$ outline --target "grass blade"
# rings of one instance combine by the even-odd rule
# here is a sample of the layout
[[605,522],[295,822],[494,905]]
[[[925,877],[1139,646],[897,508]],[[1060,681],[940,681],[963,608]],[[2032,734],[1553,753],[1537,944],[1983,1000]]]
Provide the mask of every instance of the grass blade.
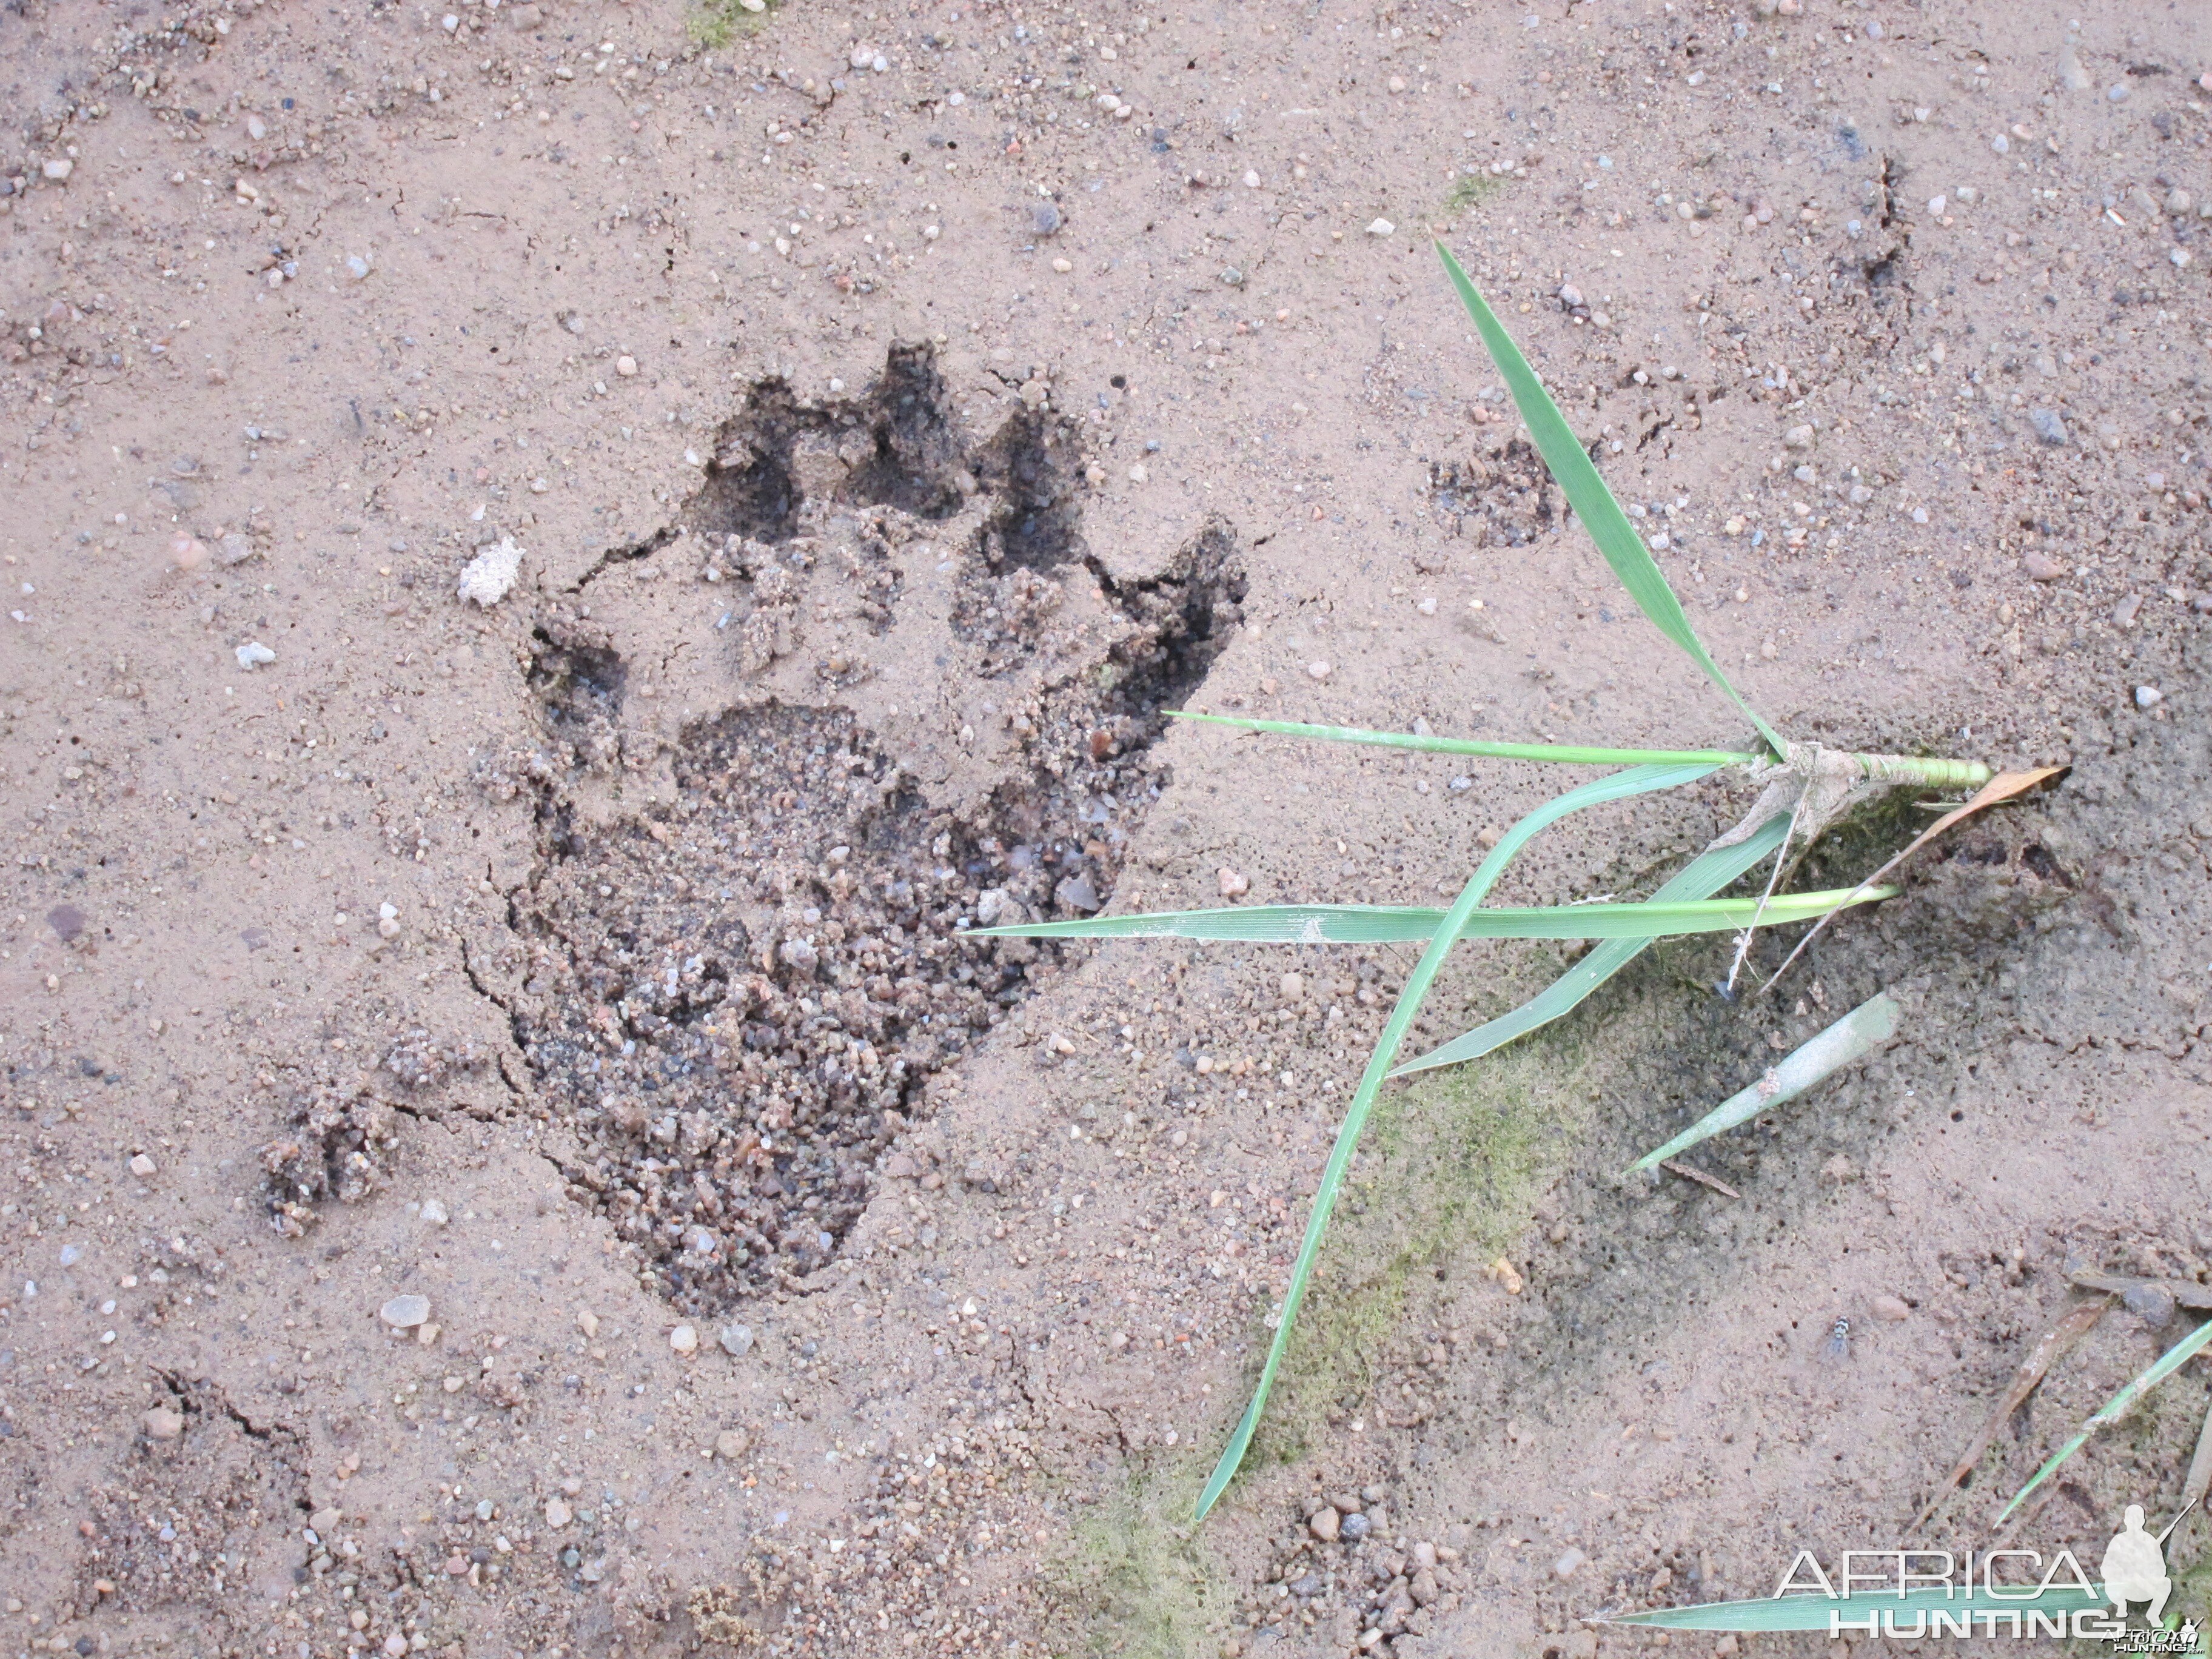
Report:
[[2171,1348],[2143,1372],[2123,1388],[2082,1425],[2081,1429],[2055,1452],[2014,1496],[1996,1519],[2001,1525],[2023,1501],[2084,1443],[2096,1430],[2118,1421],[2136,1402],[2212,1341],[2212,1320],[2208,1320]]
[[1747,765],[1762,757],[1753,754],[1717,750],[1641,750],[1543,744],[1496,743],[1303,723],[1240,718],[1170,710],[1175,718],[1226,726],[1250,731],[1439,753],[1576,764],[1621,765],[1685,763],[1716,766]]
[[1782,738],[1736,692],[1692,629],[1680,603],[1540,380],[1446,246],[1440,241],[1436,245],[1445,268],[1507,385],[1532,439],[1571,506],[1635,603],[1663,634],[1684,651],[1753,723],[1778,759],[1785,751]]
[[1913,1522],[1911,1531],[1918,1532],[1944,1500],[1972,1471],[1996,1437],[2046,1375],[2051,1364],[2074,1347],[2097,1324],[2110,1304],[2110,1297],[2101,1296],[2072,1304],[2053,1326],[2039,1338],[2018,1366],[2002,1397]]
[[[1528,1001],[1397,1069],[1395,1077],[1479,1058],[1569,1012],[1652,944],[1652,937],[1609,939],[1595,946],[1557,981]],[[1791,821],[1786,813],[1775,817],[1740,843],[1708,849],[1658,890],[1653,902],[1703,899],[1732,883],[1779,848]]]
[[2027,1605],[2053,1618],[2102,1607],[2103,1601],[2079,1589],[2054,1586],[2028,1601],[2000,1583],[1998,1595],[1969,1593],[1942,1588],[1868,1592],[1832,1598],[1817,1593],[1650,1610],[1613,1615],[1607,1623],[1658,1629],[1747,1632],[1828,1632],[1832,1615],[1863,1626],[1869,1618],[1892,1614],[1898,1622],[1911,1617],[1924,1626],[1926,1610],[1935,1609],[1952,1617],[1971,1617],[1976,1612],[2016,1613]]
[[1262,1415],[1319,1253],[1335,1200],[1364,1127],[1395,1054],[1459,933],[1522,846],[1543,828],[1583,806],[1678,786],[1709,774],[1711,767],[1638,767],[1580,787],[1545,803],[1520,819],[1482,861],[1440,923],[1401,993],[1349,1104],[1319,1182],[1261,1372],[1247,1406],[1198,1498],[1193,1521],[1202,1520],[1218,1501],[1239,1468]]
[[[1756,1083],[1735,1094],[1683,1132],[1632,1164],[1632,1172],[1648,1170],[1714,1135],[1738,1125],[1759,1113],[1791,1100],[1888,1040],[1895,1033],[1899,1007],[1885,992],[1850,1012],[1766,1071]],[[1786,899],[1767,901],[1767,915],[1771,916]]]
[[[1350,944],[1423,941],[1435,937],[1448,913],[1441,909],[1354,905],[1289,905],[1221,908],[1077,919],[974,930],[963,937],[1087,938],[1165,938],[1248,943]],[[1479,908],[1462,928],[1459,938],[1574,940],[1641,939],[1739,930],[1752,924],[1775,925],[1825,916],[1844,901],[1860,902],[1893,896],[1895,889],[1860,887],[1753,898],[1671,902],[1599,902],[1534,908]]]

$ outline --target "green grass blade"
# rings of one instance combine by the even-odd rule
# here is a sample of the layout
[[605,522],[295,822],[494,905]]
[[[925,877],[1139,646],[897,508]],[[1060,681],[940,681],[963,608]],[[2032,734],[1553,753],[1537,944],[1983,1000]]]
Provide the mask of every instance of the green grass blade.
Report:
[[2014,1512],[2027,1497],[2088,1440],[2096,1430],[2118,1421],[2147,1393],[2182,1366],[2212,1341],[2212,1319],[2207,1320],[2171,1348],[2143,1372],[2123,1388],[2082,1425],[2082,1429],[2058,1449],[2013,1497],[1996,1519],[2000,1524]]
[[[1479,1058],[1571,1012],[1654,942],[1648,938],[1610,939],[1597,945],[1559,978],[1529,1001],[1397,1069],[1394,1077]],[[1778,849],[1791,822],[1785,813],[1773,818],[1740,844],[1706,850],[1656,891],[1653,902],[1701,899],[1725,887]]]
[[[1433,908],[1286,904],[1077,919],[973,930],[963,938],[1177,938],[1193,940],[1319,945],[1425,941],[1436,936],[1449,912]],[[1572,940],[1645,939],[1740,930],[1757,921],[1763,926],[1817,919],[1842,906],[1894,896],[1895,888],[1877,887],[1717,900],[1583,903],[1547,907],[1478,908],[1462,927],[1459,938]]]
[[1635,603],[1664,635],[1684,650],[1753,724],[1778,758],[1784,751],[1782,738],[1736,692],[1692,629],[1680,603],[1542,383],[1447,247],[1440,241],[1436,245],[1445,268],[1506,383],[1532,439],[1572,508]]
[[1894,1035],[1900,1010],[1885,992],[1859,1006],[1767,1070],[1757,1082],[1730,1097],[1690,1127],[1632,1164],[1632,1171],[1649,1170],[1711,1136],[1735,1127],[1759,1113],[1786,1103],[1860,1058]]
[[1641,767],[1593,781],[1547,802],[1518,821],[1482,861],[1441,922],[1401,993],[1349,1104],[1317,1188],[1261,1372],[1248,1404],[1197,1500],[1193,1521],[1202,1520],[1216,1504],[1238,1469],[1262,1415],[1312,1273],[1335,1200],[1358,1141],[1393,1059],[1452,944],[1521,848],[1540,830],[1580,807],[1692,781],[1713,769],[1699,767]]
[[1762,757],[1753,754],[1717,750],[1642,750],[1544,744],[1495,743],[1319,725],[1240,718],[1169,710],[1175,718],[1222,725],[1256,732],[1440,753],[1575,764],[1618,765],[1702,763],[1715,767],[1750,764]]
[[1658,1629],[1745,1632],[1828,1632],[1831,1614],[1863,1627],[1868,1617],[1890,1613],[1899,1624],[1911,1618],[1917,1625],[1930,1608],[1957,1619],[1978,1611],[2014,1613],[2028,1607],[2052,1617],[2104,1606],[2103,1599],[2057,1585],[2030,1598],[2000,1583],[1998,1595],[1928,1588],[1904,1593],[1875,1591],[1832,1598],[1818,1593],[1648,1610],[1613,1615],[1607,1623]]

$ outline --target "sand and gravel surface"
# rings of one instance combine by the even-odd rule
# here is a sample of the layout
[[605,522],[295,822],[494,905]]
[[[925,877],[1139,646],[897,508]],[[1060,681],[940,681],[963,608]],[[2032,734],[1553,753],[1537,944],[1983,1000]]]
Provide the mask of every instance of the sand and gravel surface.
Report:
[[[1929,1524],[1962,1548],[2066,1431],[2198,1320],[2212,1253],[2206,684],[2212,15],[2198,5],[1811,0],[1166,6],[640,0],[10,0],[0,33],[0,1652],[266,1658],[763,1654],[1589,1656],[1653,1645],[1601,1613],[1768,1592],[1794,1552],[1893,1544],[2087,1271],[2166,1281],[2112,1305]],[[1634,611],[1547,480],[1431,249],[1461,258],[1557,393],[1729,676],[1793,737],[2072,772],[1920,855],[1899,898],[1839,922],[1768,996],[1724,1000],[1725,935],[1662,945],[1562,1024],[1480,1064],[1390,1091],[1372,1127],[1250,1468],[1202,1529],[1188,1506],[1255,1374],[1329,1139],[1413,956],[1408,950],[963,940],[970,926],[1224,902],[1434,903],[1559,775],[1540,766],[1319,745],[1174,722],[1173,708],[1524,740],[1734,747],[1741,721]],[[1584,813],[1533,844],[1497,902],[1643,894],[1747,809],[1747,786],[1721,781]],[[2124,1502],[2171,1513],[2208,1403],[2198,1364],[2074,1461],[2007,1535],[2100,1551]],[[1619,1171],[1881,988],[1905,1008],[1899,1040],[1837,1082],[1696,1150],[1697,1179]],[[1573,950],[1504,941],[1460,951],[1412,1039],[1425,1048],[1533,993]],[[1903,799],[1832,835],[1799,879],[1847,885],[1926,822]],[[2205,1611],[2203,1522],[2168,1541],[2184,1602]],[[1703,1638],[1692,1655],[1829,1651],[1824,1639]]]

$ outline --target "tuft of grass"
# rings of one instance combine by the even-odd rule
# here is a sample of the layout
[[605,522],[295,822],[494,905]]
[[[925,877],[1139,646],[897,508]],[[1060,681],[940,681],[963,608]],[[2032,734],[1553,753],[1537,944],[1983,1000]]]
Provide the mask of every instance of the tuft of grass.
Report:
[[1084,1647],[1103,1659],[1182,1659],[1213,1651],[1234,1608],[1234,1595],[1189,1521],[1192,1500],[1200,1480],[1199,1464],[1188,1461],[1134,1473],[1119,1492],[1089,1507],[1072,1528],[1066,1549],[1053,1565],[1047,1581],[1061,1593]]
[[[1194,1521],[1206,1516],[1236,1474],[1266,1409],[1353,1154],[1401,1045],[1448,954],[1462,937],[1598,938],[1606,941],[1535,999],[1401,1069],[1410,1070],[1481,1056],[1568,1012],[1657,937],[1712,927],[1737,930],[1740,969],[1756,927],[1779,919],[1828,918],[1851,901],[1876,896],[1872,877],[1846,892],[1777,895],[1776,889],[1802,849],[1858,805],[1901,786],[1982,791],[1930,831],[2047,780],[2050,772],[1996,778],[1981,762],[1850,753],[1786,740],[1735,689],[1692,629],[1680,600],[1540,379],[1447,248],[1436,245],[1443,265],[1510,391],[1532,440],[1576,516],[1645,617],[1696,665],[1759,735],[1754,750],[1637,750],[1493,744],[1273,722],[1220,722],[1298,737],[1588,764],[1625,764],[1626,769],[1565,793],[1522,817],[1472,873],[1454,904],[1443,913],[1352,906],[1293,906],[1098,918],[988,930],[997,936],[1168,936],[1304,943],[1426,939],[1351,1099],[1320,1180],[1262,1367],[1246,1408],[1197,1499]],[[1520,848],[1541,830],[1582,807],[1680,787],[1729,767],[1763,787],[1753,812],[1643,904],[1597,904],[1530,910],[1484,908],[1483,902]],[[1756,901],[1711,899],[1770,852],[1775,862],[1765,891]]]
[[760,28],[781,0],[696,0],[686,18],[686,33],[698,45],[714,50],[726,46],[733,39]]
[[1446,194],[1443,205],[1447,214],[1455,215],[1466,212],[1481,205],[1499,193],[1504,187],[1504,180],[1486,172],[1461,174],[1455,181]]

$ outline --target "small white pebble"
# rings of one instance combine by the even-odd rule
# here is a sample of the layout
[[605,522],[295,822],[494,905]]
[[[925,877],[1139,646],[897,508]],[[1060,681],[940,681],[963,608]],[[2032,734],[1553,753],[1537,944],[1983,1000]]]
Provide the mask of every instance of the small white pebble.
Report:
[[1127,475],[1131,482],[1139,483],[1146,483],[1149,476],[1145,464],[1138,463],[1131,465]]
[[624,377],[635,376],[638,371],[638,365],[634,356],[623,355],[617,357],[616,363],[616,369],[618,375]]
[[1056,273],[1067,274],[1073,270],[1072,262],[1065,257],[1056,257],[1051,262],[1052,268]]
[[2157,687],[2150,685],[2140,685],[2135,689],[2134,700],[2139,708],[2147,710],[2155,707],[2164,700],[2162,691]]
[[1261,183],[1261,176],[1256,170],[1248,169],[1243,176],[1243,183],[1247,188],[1256,189],[1260,187]]
[[133,1156],[129,1162],[129,1170],[133,1176],[143,1180],[151,1177],[156,1171],[157,1166],[153,1159],[143,1152]]
[[1307,665],[1306,671],[1310,678],[1317,682],[1325,681],[1333,671],[1333,665],[1326,660],[1316,660]]
[[699,1345],[699,1339],[696,1328],[689,1324],[679,1324],[672,1331],[669,1340],[672,1350],[680,1355],[689,1355],[696,1352]]
[[42,176],[49,181],[62,182],[69,179],[73,172],[74,161],[67,157],[55,157],[44,162],[41,168]]
[[1366,228],[1369,234],[1386,238],[1394,233],[1395,227],[1388,218],[1377,217],[1370,223]]

